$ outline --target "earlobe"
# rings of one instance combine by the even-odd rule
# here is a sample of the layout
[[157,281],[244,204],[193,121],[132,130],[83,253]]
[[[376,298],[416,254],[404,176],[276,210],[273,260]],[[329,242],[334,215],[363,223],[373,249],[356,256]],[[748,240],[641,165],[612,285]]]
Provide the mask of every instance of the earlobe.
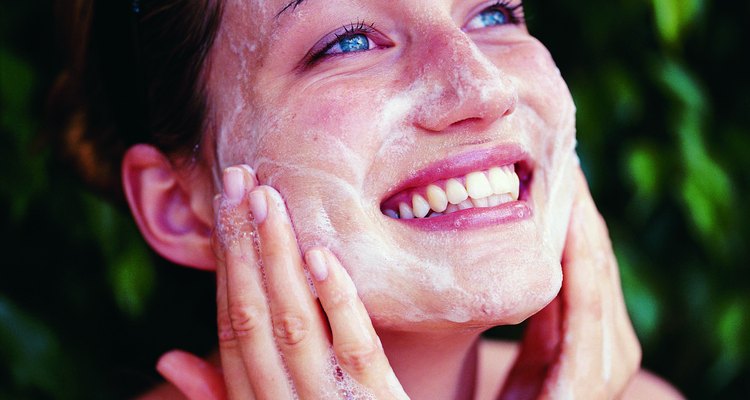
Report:
[[131,211],[144,238],[155,251],[170,261],[183,265],[206,270],[215,270],[215,263],[210,244],[210,215],[206,215],[206,210],[211,210],[210,206],[203,205],[203,199],[197,197],[204,195],[198,185],[192,186],[184,185],[179,174],[167,157],[151,145],[138,144],[132,147],[125,154],[122,165],[122,177],[124,189]]

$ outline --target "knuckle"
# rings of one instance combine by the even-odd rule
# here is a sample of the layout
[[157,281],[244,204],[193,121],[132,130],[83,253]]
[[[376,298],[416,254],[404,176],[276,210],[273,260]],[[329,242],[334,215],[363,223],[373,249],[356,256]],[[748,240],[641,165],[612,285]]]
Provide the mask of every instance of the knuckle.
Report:
[[239,303],[229,304],[228,313],[228,321],[229,319],[231,329],[236,336],[240,337],[252,335],[262,324],[263,317],[264,313],[259,309],[251,305]]
[[309,333],[310,323],[308,319],[296,313],[287,313],[289,312],[276,315],[273,319],[273,328],[274,336],[280,344],[290,348],[298,347],[305,339]]
[[366,372],[371,367],[377,356],[379,349],[374,343],[372,344],[348,344],[339,345],[336,349],[336,355],[341,366],[351,374],[356,375],[360,375]]
[[219,342],[222,346],[233,343],[236,337],[232,328],[231,321],[226,313],[220,313],[217,319],[218,335]]

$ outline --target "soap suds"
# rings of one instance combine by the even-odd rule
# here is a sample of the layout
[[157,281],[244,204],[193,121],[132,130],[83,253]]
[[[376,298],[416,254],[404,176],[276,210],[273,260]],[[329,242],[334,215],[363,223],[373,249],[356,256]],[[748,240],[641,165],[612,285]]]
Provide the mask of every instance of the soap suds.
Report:
[[334,352],[333,348],[329,348],[329,353],[326,376],[321,380],[327,384],[326,387],[330,387],[334,388],[334,393],[322,393],[322,398],[329,399],[354,400],[375,400],[373,393],[363,386],[349,375],[340,365]]
[[[467,37],[445,52],[444,58],[432,60],[404,86],[373,89],[367,93],[368,107],[352,101],[350,91],[332,89],[318,98],[318,122],[305,115],[300,102],[271,109],[255,107],[263,98],[251,85],[249,59],[262,52],[263,47],[240,36],[232,37],[227,52],[238,58],[238,69],[227,75],[239,84],[218,95],[225,107],[217,142],[217,173],[224,167],[242,162],[252,165],[265,183],[282,191],[302,250],[314,245],[328,246],[338,255],[351,274],[363,298],[383,298],[400,305],[383,318],[412,321],[443,320],[461,323],[476,318],[477,314],[498,315],[550,296],[550,291],[528,275],[546,276],[549,272],[535,264],[557,264],[544,248],[555,247],[550,238],[565,238],[561,225],[568,222],[559,211],[565,207],[570,174],[561,172],[574,156],[573,150],[559,154],[564,137],[569,137],[566,106],[557,121],[539,115],[538,110],[549,97],[532,85],[534,105],[513,114],[478,137],[500,141],[519,141],[530,149],[541,149],[539,183],[548,197],[538,207],[554,212],[512,229],[499,228],[490,235],[427,234],[409,233],[383,218],[367,184],[373,165],[379,165],[378,180],[392,179],[394,185],[428,161],[418,139],[422,128],[418,124],[438,121],[453,123],[447,117],[481,117],[485,115],[451,114],[459,107],[474,107],[473,102],[518,101],[519,91],[529,90],[528,79],[516,80],[499,68]],[[433,154],[454,153],[457,146],[466,144],[467,135],[446,135],[430,143]],[[541,241],[534,249],[518,249],[517,243],[507,238],[516,236]],[[550,77],[540,77],[542,88],[559,84]],[[306,125],[290,122],[299,117]],[[351,109],[336,108],[351,103]],[[514,272],[524,267],[525,273]],[[298,12],[296,18],[306,18]]]

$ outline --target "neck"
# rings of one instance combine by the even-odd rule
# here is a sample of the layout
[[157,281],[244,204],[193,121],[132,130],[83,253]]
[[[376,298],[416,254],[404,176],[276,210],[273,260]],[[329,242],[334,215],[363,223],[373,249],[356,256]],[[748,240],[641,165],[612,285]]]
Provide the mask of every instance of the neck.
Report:
[[433,335],[424,332],[416,333],[392,332],[384,331],[378,333],[389,361],[405,390],[411,399],[473,400],[477,377],[479,332],[450,335]]

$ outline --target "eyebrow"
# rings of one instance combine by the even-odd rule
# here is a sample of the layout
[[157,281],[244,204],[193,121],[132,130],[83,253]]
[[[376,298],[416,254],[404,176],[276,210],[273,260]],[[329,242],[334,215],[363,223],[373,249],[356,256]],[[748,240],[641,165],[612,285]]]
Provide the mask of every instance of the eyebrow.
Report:
[[302,4],[305,0],[293,0],[290,2],[285,6],[276,14],[276,18],[278,19],[282,14],[288,10],[294,11],[298,6]]

